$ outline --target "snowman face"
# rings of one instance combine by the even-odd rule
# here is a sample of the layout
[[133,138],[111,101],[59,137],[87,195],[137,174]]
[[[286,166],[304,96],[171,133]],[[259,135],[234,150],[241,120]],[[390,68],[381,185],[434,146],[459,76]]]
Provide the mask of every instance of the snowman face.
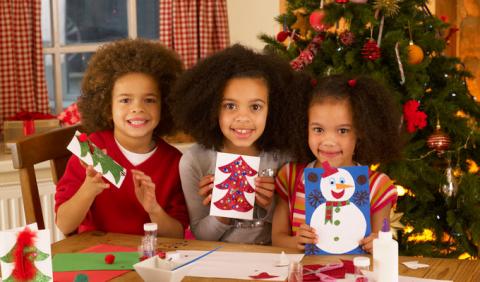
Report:
[[343,169],[338,168],[338,172],[322,178],[320,184],[320,189],[322,194],[327,201],[345,201],[351,198],[355,191],[355,183],[353,178],[349,172]]

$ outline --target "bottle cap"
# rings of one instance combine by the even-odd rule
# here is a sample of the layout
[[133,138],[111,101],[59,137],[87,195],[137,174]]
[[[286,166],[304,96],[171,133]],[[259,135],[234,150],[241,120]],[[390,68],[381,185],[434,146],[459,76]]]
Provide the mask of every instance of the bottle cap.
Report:
[[144,231],[157,231],[158,227],[156,223],[145,223],[143,229],[144,227]]
[[389,222],[388,222],[386,218],[384,218],[382,227],[381,231],[384,232],[389,232],[390,230]]
[[369,267],[370,265],[370,259],[367,257],[354,257],[353,262],[354,266],[361,267]]

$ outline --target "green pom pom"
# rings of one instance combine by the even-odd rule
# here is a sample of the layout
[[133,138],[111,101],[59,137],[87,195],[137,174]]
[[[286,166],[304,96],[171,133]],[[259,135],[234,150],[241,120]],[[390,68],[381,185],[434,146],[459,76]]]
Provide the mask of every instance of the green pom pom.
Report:
[[88,282],[89,280],[88,275],[84,274],[80,273],[82,274],[79,274],[75,277],[74,282]]

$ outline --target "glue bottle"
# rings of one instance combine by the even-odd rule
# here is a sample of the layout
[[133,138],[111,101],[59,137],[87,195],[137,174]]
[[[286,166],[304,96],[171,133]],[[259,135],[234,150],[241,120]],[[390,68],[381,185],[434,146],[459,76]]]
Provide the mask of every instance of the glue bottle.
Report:
[[158,228],[156,223],[145,223],[144,226],[144,236],[142,239],[142,245],[141,245],[143,253],[143,256],[148,258],[153,256],[156,254],[157,232],[157,228]]
[[398,282],[399,277],[398,274],[398,242],[393,239],[387,219],[384,219],[382,229],[378,234],[378,238],[373,240],[373,255],[374,269],[375,281],[380,282]]

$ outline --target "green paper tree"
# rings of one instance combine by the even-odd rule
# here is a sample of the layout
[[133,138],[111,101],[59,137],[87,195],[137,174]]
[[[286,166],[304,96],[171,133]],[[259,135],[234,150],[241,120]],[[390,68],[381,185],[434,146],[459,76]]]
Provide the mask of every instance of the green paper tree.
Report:
[[92,144],[87,140],[82,142],[77,136],[80,146],[80,152],[82,157],[86,157],[88,153],[90,153],[93,161],[93,166],[100,164],[102,170],[102,174],[104,175],[109,172],[111,173],[114,178],[116,183],[118,184],[120,180],[121,176],[125,176],[122,166],[117,163],[109,156],[97,147]]
[[[478,123],[480,115],[480,106],[467,89],[466,80],[470,75],[458,58],[445,56],[443,52],[447,43],[446,39],[453,31],[449,25],[429,12],[426,0],[405,0],[399,1],[371,0],[363,4],[351,3],[341,4],[334,1],[326,1],[322,10],[318,0],[287,0],[287,11],[275,19],[285,28],[279,36],[260,35],[261,39],[267,44],[266,51],[276,53],[289,60],[295,69],[303,69],[317,78],[331,74],[344,73],[352,75],[368,74],[388,86],[400,109],[409,101],[419,102],[418,111],[426,113],[426,126],[410,127],[410,132],[404,131],[407,142],[402,159],[393,163],[380,164],[379,170],[386,173],[408,192],[398,198],[396,211],[404,213],[401,222],[409,228],[399,232],[400,254],[445,257],[455,257],[467,253],[473,257],[479,257],[480,235],[480,175],[474,168],[480,160],[480,135]],[[304,11],[308,28],[306,33],[298,28],[298,11]],[[314,26],[309,25],[309,17],[314,12],[323,13],[324,18]],[[415,240],[416,236],[425,230],[432,231],[433,237],[426,240]],[[283,42],[277,41],[285,39],[287,34],[290,38]],[[437,123],[441,125],[441,130],[436,128]]]
[[[23,252],[25,257],[24,258],[26,261],[23,263],[28,263],[32,264],[32,265],[35,270],[35,277],[28,281],[43,282],[52,281],[52,278],[44,274],[39,270],[35,266],[33,262],[36,261],[42,261],[48,258],[49,254],[43,252],[34,246],[29,247],[25,247]],[[7,254],[0,258],[3,262],[8,263],[14,263],[14,254],[12,254],[16,251],[17,245],[16,243],[12,248]],[[14,278],[13,272],[9,277],[2,281],[6,282],[17,282],[18,280]],[[26,281],[21,281],[24,282]]]

